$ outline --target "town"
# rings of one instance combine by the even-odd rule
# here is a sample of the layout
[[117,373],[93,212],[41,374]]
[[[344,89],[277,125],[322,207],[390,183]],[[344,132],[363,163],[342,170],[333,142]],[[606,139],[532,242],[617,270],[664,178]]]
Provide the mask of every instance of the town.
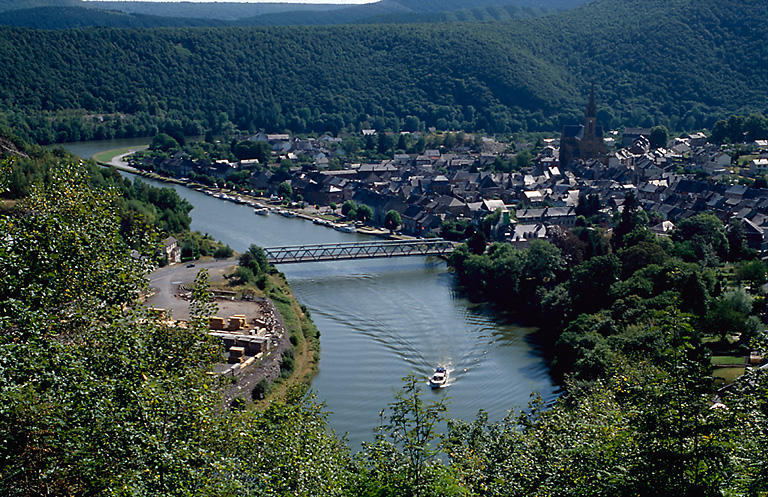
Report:
[[[665,128],[631,128],[604,133],[597,119],[593,93],[587,106],[584,124],[564,126],[560,138],[540,138],[536,144],[506,144],[489,137],[447,133],[380,132],[367,128],[360,131],[366,149],[395,150],[391,158],[365,162],[348,162],[341,138],[325,134],[318,138],[300,138],[286,133],[268,134],[263,132],[245,137],[243,142],[261,146],[263,160],[273,161],[273,167],[261,167],[259,159],[195,159],[181,149],[169,154],[139,154],[130,161],[134,167],[216,186],[228,186],[237,191],[262,194],[290,205],[330,206],[337,213],[345,202],[370,207],[370,223],[383,227],[387,212],[396,211],[401,219],[399,230],[404,234],[418,237],[439,236],[462,238],[452,227],[478,225],[490,215],[489,238],[525,247],[531,239],[549,239],[553,227],[574,228],[580,215],[602,213],[607,216],[620,211],[628,195],[632,195],[649,216],[651,231],[659,235],[669,234],[678,221],[704,211],[715,214],[725,223],[741,220],[749,246],[762,253],[768,246],[768,188],[764,176],[768,169],[768,140],[762,139],[727,145],[715,144],[703,131],[669,139]],[[402,153],[404,148],[416,146],[412,153]],[[286,195],[299,202],[290,204]]]

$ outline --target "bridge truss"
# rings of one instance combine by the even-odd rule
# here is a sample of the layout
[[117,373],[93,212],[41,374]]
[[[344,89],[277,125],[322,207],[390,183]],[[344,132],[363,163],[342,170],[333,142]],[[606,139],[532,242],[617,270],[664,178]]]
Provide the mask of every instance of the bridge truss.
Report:
[[419,240],[392,240],[384,241],[305,245],[265,248],[264,250],[270,263],[277,264],[329,261],[358,259],[381,258],[412,256],[446,256],[454,250],[454,243],[443,239],[423,239]]

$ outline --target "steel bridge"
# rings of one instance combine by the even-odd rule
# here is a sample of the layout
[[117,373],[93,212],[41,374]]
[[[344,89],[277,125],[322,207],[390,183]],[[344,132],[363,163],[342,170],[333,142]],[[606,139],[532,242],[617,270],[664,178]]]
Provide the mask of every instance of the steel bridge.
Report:
[[279,264],[313,262],[359,259],[400,257],[407,256],[446,256],[454,250],[455,246],[453,242],[442,239],[421,239],[417,240],[390,240],[384,241],[305,245],[263,248],[270,264]]

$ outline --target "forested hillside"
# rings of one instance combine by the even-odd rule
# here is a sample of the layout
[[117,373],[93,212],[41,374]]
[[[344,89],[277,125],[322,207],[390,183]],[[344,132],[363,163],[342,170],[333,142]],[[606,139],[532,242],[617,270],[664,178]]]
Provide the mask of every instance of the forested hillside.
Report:
[[570,8],[582,4],[585,0],[553,0],[546,2],[539,0],[455,0],[444,1],[384,0],[360,5],[329,4],[247,3],[209,2],[205,3],[175,2],[96,2],[77,0],[22,0],[12,3],[0,2],[0,25],[48,29],[65,29],[88,26],[125,28],[235,25],[240,26],[297,25],[319,25],[380,22],[398,23],[403,22],[432,22],[450,20],[498,20],[536,16],[548,12]]
[[583,4],[585,0],[448,0],[444,1],[434,0],[383,0],[374,3],[352,6],[333,11],[311,12],[306,10],[280,13],[266,14],[251,18],[242,19],[237,23],[247,25],[319,25],[361,23],[399,23],[453,21],[483,21],[530,17],[558,10],[565,10]]
[[224,21],[212,19],[172,18],[141,14],[128,14],[121,12],[101,10],[86,7],[72,6],[54,7],[46,6],[26,9],[16,9],[0,13],[0,25],[4,26],[27,27],[43,29],[62,29],[81,28],[93,26],[124,28],[184,27],[197,26],[220,26],[225,25]]
[[[202,19],[233,20],[283,12],[293,12],[305,10],[318,11],[344,9],[346,5],[334,4],[312,4],[283,2],[279,3],[259,2],[166,2],[144,1],[88,1],[87,5],[100,9],[109,10],[115,10],[128,13],[150,15],[175,18],[184,17]],[[78,1],[81,6],[86,2]],[[73,2],[78,0],[68,0]]]
[[[606,126],[664,124],[676,130],[711,126],[717,118],[739,112],[766,111],[768,66],[754,62],[767,58],[768,5],[738,0],[648,0],[641,9],[628,0],[600,0],[572,11],[537,19],[482,24],[466,23],[314,27],[130,30],[93,29],[60,31],[1,30],[0,99],[6,122],[20,133],[42,142],[153,134],[158,126],[175,125],[192,134],[205,129],[220,130],[233,124],[242,129],[332,131],[363,126],[398,129],[408,126],[511,132],[521,130],[558,130],[563,123],[580,122],[588,83],[596,82],[600,121]],[[747,11],[751,22],[742,22]]]

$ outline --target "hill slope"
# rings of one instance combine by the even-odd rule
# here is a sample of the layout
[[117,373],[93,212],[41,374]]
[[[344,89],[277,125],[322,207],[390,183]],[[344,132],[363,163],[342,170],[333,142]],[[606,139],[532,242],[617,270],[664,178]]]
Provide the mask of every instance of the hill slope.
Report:
[[234,25],[243,26],[296,25],[318,25],[383,22],[392,23],[431,22],[454,20],[468,21],[481,20],[500,20],[540,15],[546,12],[570,8],[582,4],[585,0],[551,0],[547,2],[540,0],[382,0],[364,5],[246,3],[210,2],[206,3],[172,2],[52,0],[22,0],[15,2],[0,0],[0,25],[46,29],[66,29],[89,26],[134,28],[147,27],[181,27]]
[[121,12],[74,6],[53,7],[47,6],[24,9],[10,10],[0,13],[0,25],[4,26],[23,27],[42,29],[66,29],[92,27],[142,28],[167,27],[222,26],[226,22],[214,19],[177,18],[140,14],[129,14]]
[[[422,25],[196,29],[133,31],[98,29],[51,32],[5,29],[1,33],[0,99],[10,117],[70,109],[138,115],[146,123],[187,118],[213,127],[227,118],[242,128],[332,130],[377,121],[377,127],[398,127],[407,116],[416,116],[423,124],[441,127],[500,131],[558,129],[562,123],[580,121],[586,89],[592,80],[597,84],[601,120],[607,127],[620,124],[649,125],[659,122],[680,130],[707,125],[724,113],[765,109],[768,98],[768,67],[756,62],[768,58],[768,36],[762,27],[768,23],[768,7],[743,0],[647,0],[639,11],[633,1],[599,0],[569,12],[530,20],[478,24],[469,23]],[[41,116],[29,131],[55,137],[58,130]],[[140,133],[122,128],[116,123],[116,134]],[[751,23],[742,22],[748,11]]]

